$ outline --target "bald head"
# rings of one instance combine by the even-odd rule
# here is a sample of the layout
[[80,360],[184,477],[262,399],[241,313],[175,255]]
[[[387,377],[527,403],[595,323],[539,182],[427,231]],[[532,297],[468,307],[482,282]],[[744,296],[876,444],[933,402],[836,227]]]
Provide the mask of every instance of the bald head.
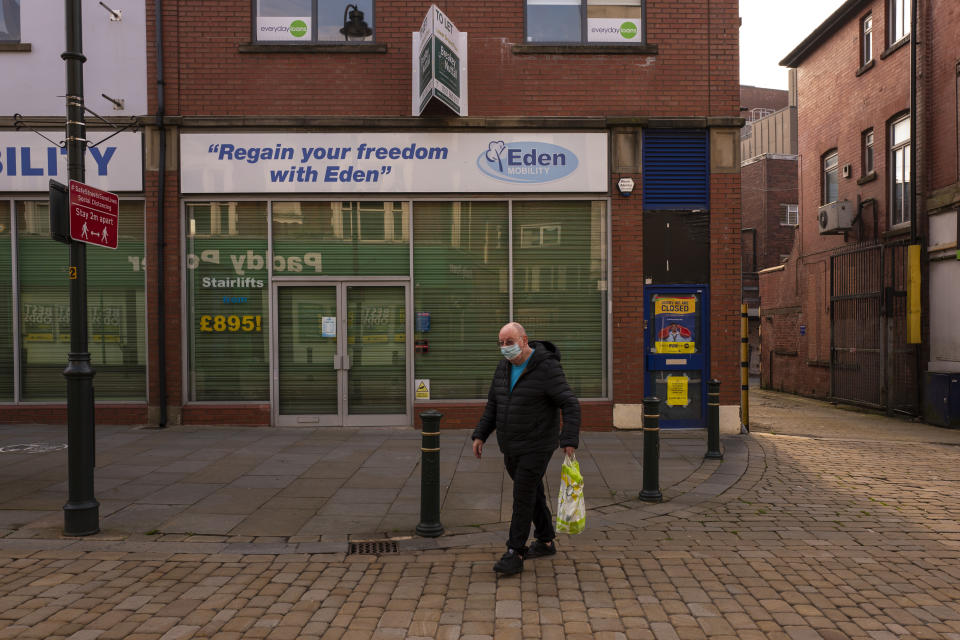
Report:
[[526,337],[526,333],[525,330],[521,324],[517,322],[510,322],[503,326],[500,331],[501,337],[506,330],[512,335],[519,337]]

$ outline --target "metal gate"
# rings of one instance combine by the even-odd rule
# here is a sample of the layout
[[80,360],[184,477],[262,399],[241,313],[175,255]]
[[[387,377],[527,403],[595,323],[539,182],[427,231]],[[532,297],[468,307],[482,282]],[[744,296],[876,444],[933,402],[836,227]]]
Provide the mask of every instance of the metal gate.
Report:
[[831,255],[831,396],[837,400],[893,411],[917,414],[918,405],[915,345],[907,344],[907,241],[887,244],[863,243],[842,248]]

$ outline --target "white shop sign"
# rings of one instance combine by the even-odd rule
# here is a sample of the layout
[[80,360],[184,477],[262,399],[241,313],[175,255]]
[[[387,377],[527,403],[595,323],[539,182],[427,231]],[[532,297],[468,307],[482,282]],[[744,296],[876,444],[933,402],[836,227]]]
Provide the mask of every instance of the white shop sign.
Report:
[[[67,148],[60,148],[31,131],[8,132],[0,132],[0,192],[48,192],[50,178],[64,183],[68,182]],[[125,132],[118,134],[94,147],[87,147],[85,157],[85,184],[108,191],[142,191],[142,137],[140,133]],[[43,130],[43,134],[56,142],[64,139],[64,130]],[[88,130],[88,138],[94,142],[105,139],[111,132]]]
[[604,192],[608,191],[607,133],[546,133],[532,132],[408,133],[212,133],[182,134],[180,143],[181,189],[184,193],[459,193],[508,192]]

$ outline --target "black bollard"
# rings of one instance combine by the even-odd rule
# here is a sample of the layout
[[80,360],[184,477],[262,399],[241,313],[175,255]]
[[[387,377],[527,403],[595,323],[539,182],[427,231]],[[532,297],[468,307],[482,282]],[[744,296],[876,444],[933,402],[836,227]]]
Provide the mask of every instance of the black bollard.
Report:
[[711,459],[723,459],[723,454],[720,448],[719,423],[719,393],[720,383],[718,379],[713,379],[708,382],[708,414],[707,437],[707,451],[704,458]]
[[662,495],[659,485],[659,421],[660,399],[656,397],[648,397],[643,400],[644,410],[643,422],[644,442],[643,467],[643,487],[639,495],[640,500],[651,502],[662,502]]
[[415,530],[418,535],[426,537],[439,537],[445,532],[439,518],[440,504],[439,441],[440,431],[440,421],[444,414],[432,409],[420,413],[422,422],[421,469],[421,519]]

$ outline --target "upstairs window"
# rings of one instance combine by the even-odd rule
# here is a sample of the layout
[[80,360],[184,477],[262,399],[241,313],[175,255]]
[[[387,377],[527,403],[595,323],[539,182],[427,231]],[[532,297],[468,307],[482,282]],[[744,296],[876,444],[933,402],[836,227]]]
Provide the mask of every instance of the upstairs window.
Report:
[[797,226],[799,222],[799,208],[797,204],[788,204],[783,205],[784,209],[780,224],[783,226]]
[[872,50],[873,46],[872,21],[872,14],[868,14],[861,20],[861,42],[860,67],[865,66],[873,60],[873,55]]
[[0,0],[0,42],[20,42],[21,37],[20,24],[20,0]]
[[906,116],[892,123],[889,130],[890,150],[889,166],[890,170],[890,195],[891,227],[909,222],[911,217],[910,160],[911,153],[910,126],[910,117]]
[[357,0],[351,3],[334,3],[323,0],[255,0],[254,40],[260,42],[300,44],[327,43],[332,44],[374,40],[374,0]]
[[863,132],[862,137],[862,176],[867,176],[875,171],[874,154],[874,132],[872,128]]
[[889,44],[893,44],[906,37],[910,32],[910,0],[888,0],[888,12],[887,16]]
[[824,155],[822,159],[822,193],[821,204],[825,204],[838,201],[838,154],[835,150]]
[[643,22],[644,0],[526,0],[526,43],[598,43],[641,44],[645,42],[645,26]]

